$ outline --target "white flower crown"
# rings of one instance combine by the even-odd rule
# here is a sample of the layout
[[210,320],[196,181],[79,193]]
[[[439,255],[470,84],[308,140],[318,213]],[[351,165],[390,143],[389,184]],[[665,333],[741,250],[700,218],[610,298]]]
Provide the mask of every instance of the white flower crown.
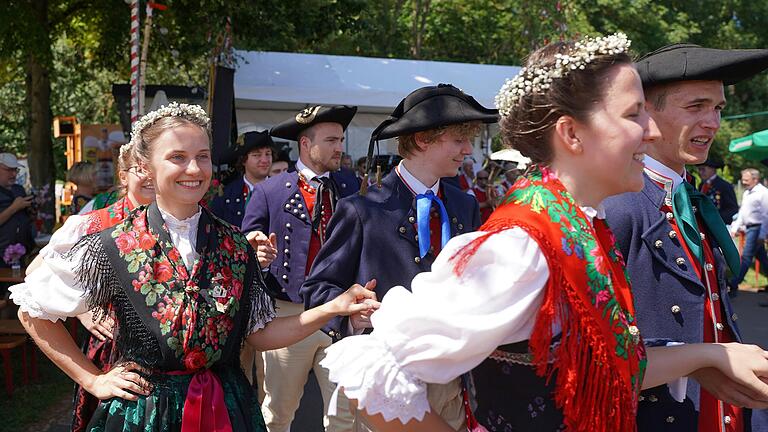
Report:
[[179,117],[187,119],[206,128],[210,127],[210,119],[206,112],[198,105],[179,103],[174,101],[167,105],[159,108],[146,114],[133,124],[131,136],[131,140],[120,148],[120,158],[141,140],[141,136],[143,132],[158,120],[165,117]]
[[527,94],[532,94],[548,89],[554,79],[565,77],[570,71],[578,69],[584,70],[585,66],[599,56],[606,55],[613,55],[628,52],[631,42],[624,33],[616,33],[608,36],[584,39],[575,43],[569,54],[555,54],[555,64],[547,67],[527,68],[522,68],[513,79],[507,79],[495,98],[495,104],[502,116],[509,115],[513,107]]

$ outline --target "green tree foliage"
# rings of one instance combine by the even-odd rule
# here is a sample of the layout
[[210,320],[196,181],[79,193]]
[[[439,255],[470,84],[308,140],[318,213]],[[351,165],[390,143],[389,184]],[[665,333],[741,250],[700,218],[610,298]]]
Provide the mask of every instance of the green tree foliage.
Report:
[[[762,2],[744,0],[683,2],[679,0],[310,0],[295,2],[275,0],[159,0],[169,9],[156,12],[150,44],[146,82],[156,84],[206,85],[212,58],[221,50],[228,17],[231,25],[232,45],[239,49],[333,54],[520,65],[531,50],[551,41],[621,31],[627,32],[637,53],[644,53],[669,43],[685,41],[718,48],[752,48],[768,46],[768,34],[764,30],[768,10]],[[0,28],[0,147],[40,157],[32,173],[37,185],[52,181],[51,156],[62,151],[51,151],[50,120],[52,115],[77,115],[83,123],[113,122],[117,120],[110,84],[129,80],[129,6],[125,0],[8,0],[3,24]],[[723,115],[768,111],[768,78],[765,74],[727,89],[728,105]],[[735,121],[725,120],[713,150],[737,169],[755,163],[726,153],[729,139],[768,127],[768,115]]]

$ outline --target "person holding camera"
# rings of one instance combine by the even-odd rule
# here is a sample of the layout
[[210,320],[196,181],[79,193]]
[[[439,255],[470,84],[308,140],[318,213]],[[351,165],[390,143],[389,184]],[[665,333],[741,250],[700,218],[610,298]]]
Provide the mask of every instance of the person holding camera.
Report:
[[[27,195],[23,187],[16,183],[17,172],[21,166],[14,154],[8,153],[0,153],[0,256],[9,245],[19,243],[23,245],[28,253],[33,249],[35,236],[34,225],[27,209],[33,205],[33,196]],[[8,263],[0,259],[0,267],[10,267]]]

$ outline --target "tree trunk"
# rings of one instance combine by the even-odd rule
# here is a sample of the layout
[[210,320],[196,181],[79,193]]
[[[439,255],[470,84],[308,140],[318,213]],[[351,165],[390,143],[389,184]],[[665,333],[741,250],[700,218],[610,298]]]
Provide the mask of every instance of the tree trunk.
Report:
[[31,50],[27,53],[26,66],[26,106],[28,119],[27,140],[29,147],[28,161],[32,186],[38,195],[39,199],[46,198],[39,205],[39,216],[44,222],[43,230],[50,232],[53,227],[55,211],[54,175],[55,171],[53,158],[52,125],[52,117],[50,107],[51,85],[49,71],[52,55],[49,33],[48,12],[47,1],[43,0],[31,1],[40,34],[35,35],[45,41],[38,47],[44,51]]

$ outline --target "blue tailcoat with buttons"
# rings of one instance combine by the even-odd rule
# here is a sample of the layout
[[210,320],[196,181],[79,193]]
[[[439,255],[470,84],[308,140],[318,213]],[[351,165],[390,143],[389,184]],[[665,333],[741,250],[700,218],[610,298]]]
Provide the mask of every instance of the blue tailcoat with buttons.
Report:
[[245,211],[247,195],[243,193],[246,187],[243,175],[239,175],[225,186],[221,196],[217,196],[211,201],[210,209],[216,216],[235,226],[241,227]]
[[[277,256],[270,266],[266,281],[271,294],[278,299],[300,303],[299,289],[305,278],[306,272],[307,257],[312,230],[311,223],[311,216],[307,211],[306,203],[299,189],[297,172],[285,172],[255,185],[246,209],[241,229],[245,233],[259,231],[268,234],[273,232],[277,234]],[[354,178],[343,172],[331,172],[330,177],[335,182],[341,199],[357,192],[357,184]]]
[[[679,237],[669,235],[673,228],[660,210],[665,200],[665,191],[644,174],[645,185],[641,192],[627,193],[609,198],[604,202],[607,222],[617,240],[617,245],[625,258],[632,289],[638,326],[647,346],[659,346],[671,341],[689,343],[699,343],[703,341],[705,287],[688,261]],[[692,378],[688,382],[686,401],[677,403],[670,395],[666,385],[644,390],[638,409],[638,431],[698,431],[699,384]],[[713,249],[718,286],[723,294],[720,298],[724,307],[724,323],[740,341],[740,333],[733,319],[734,313],[726,293],[725,274],[727,265],[720,249],[712,236],[707,237]],[[749,425],[749,413],[745,411],[745,424]],[[677,264],[680,257],[685,257],[686,264]]]
[[[401,285],[409,289],[411,281],[416,274],[430,270],[435,257],[429,252],[423,259],[419,258],[419,251],[414,224],[416,216],[414,195],[394,170],[383,179],[381,188],[370,186],[366,196],[355,196],[341,201],[329,224],[326,242],[321,249],[301,290],[301,295],[307,308],[315,307],[333,299],[355,283],[364,284],[374,277],[377,281],[376,294],[381,300],[391,287]],[[480,224],[479,208],[476,200],[453,185],[441,181],[443,199],[450,221],[452,236],[476,230]],[[347,334],[348,317],[336,317],[323,330],[336,341]]]

